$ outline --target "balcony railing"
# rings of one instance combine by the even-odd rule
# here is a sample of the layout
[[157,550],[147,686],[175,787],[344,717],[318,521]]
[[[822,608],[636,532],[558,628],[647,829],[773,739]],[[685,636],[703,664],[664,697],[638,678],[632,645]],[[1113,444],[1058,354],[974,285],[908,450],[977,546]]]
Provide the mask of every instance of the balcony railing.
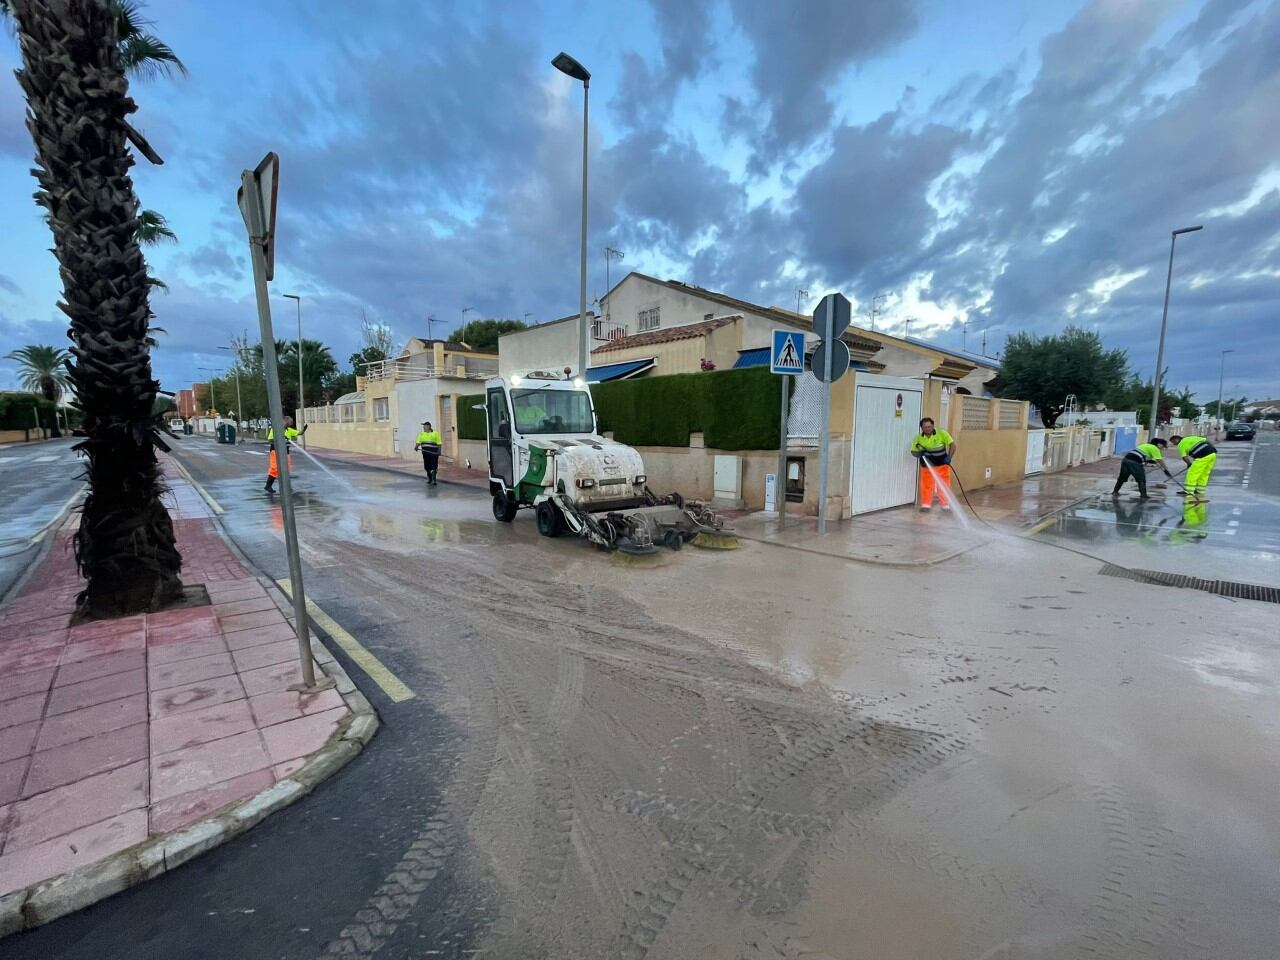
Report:
[[627,326],[603,318],[595,318],[591,324],[591,335],[594,340],[606,342],[625,338],[628,334]]
[[482,380],[497,376],[498,364],[496,360],[487,360],[475,358],[446,356],[444,366],[436,366],[432,354],[420,354],[411,356],[384,360],[366,364],[364,368],[364,375],[369,382],[386,380],[407,381],[447,377],[451,378]]

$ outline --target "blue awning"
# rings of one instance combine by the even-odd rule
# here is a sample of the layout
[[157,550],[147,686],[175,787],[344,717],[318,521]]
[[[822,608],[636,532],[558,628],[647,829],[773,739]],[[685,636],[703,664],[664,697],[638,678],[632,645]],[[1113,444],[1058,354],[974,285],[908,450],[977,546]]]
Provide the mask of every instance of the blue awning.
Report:
[[[739,351],[739,355],[733,366],[734,369],[747,367],[762,366],[770,366],[770,347],[763,348],[747,349]],[[863,364],[857,361],[851,361],[849,369],[866,372],[868,368]],[[808,367],[812,357],[812,353],[807,353],[805,359],[806,368]]]
[[587,383],[595,383],[627,379],[639,376],[654,368],[655,364],[655,358],[645,358],[595,366],[587,366]]

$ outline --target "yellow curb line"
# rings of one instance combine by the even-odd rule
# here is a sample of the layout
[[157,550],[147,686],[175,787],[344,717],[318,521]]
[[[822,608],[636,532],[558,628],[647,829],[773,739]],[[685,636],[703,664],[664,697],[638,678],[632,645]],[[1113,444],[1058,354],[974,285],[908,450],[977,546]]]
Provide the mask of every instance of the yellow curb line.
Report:
[[176,457],[170,454],[170,458],[184,479],[191,484],[216,514],[220,515],[226,512],[220,505],[187,470]]
[[[306,604],[308,614],[384,692],[394,702],[402,702],[415,697],[414,692],[369,651],[312,600],[308,598]],[[276,581],[282,590],[292,598],[291,583],[287,577]]]
[[1058,516],[1055,514],[1046,518],[1021,534],[1024,537],[1033,537],[1054,524]]

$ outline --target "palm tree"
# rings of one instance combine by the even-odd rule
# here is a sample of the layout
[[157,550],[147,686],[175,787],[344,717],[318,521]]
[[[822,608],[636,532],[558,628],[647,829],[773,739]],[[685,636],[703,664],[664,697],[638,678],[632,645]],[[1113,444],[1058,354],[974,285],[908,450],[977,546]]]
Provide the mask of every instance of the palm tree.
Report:
[[76,447],[87,455],[89,490],[75,542],[76,559],[87,584],[79,598],[80,614],[93,618],[152,610],[182,595],[181,558],[176,547],[173,524],[160,498],[164,490],[155,448],[165,449],[153,405],[159,387],[151,372],[147,273],[138,242],[139,206],[128,170],[134,162],[126,142],[138,144],[126,119],[137,108],[129,93],[118,38],[118,17],[102,0],[6,0],[14,17],[22,58],[18,79],[27,101],[27,125],[36,146],[37,201],[48,213],[63,286],[62,310],[69,317],[73,359],[67,368],[84,414],[86,438]]
[[64,349],[43,345],[30,345],[6,354],[6,359],[18,361],[22,387],[38,394],[56,404],[70,385],[65,365],[70,358],[70,353]]
[[137,238],[139,243],[148,246],[155,246],[163,242],[177,242],[176,234],[171,230],[166,219],[156,211],[148,210],[142,210],[138,218],[139,224]]

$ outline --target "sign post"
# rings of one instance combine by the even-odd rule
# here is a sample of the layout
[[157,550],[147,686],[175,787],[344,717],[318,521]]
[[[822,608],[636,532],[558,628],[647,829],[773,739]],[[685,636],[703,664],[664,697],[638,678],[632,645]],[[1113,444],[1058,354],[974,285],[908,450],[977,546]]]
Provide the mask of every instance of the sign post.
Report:
[[788,433],[788,396],[791,377],[804,374],[804,336],[802,332],[789,330],[773,330],[770,362],[771,372],[782,376],[781,390],[779,463],[774,489],[779,528],[785,526],[786,482],[786,456]]
[[848,346],[839,337],[848,326],[851,318],[851,303],[841,292],[825,295],[813,312],[813,328],[823,341],[813,360],[812,368],[815,376],[824,383],[820,431],[818,533],[823,536],[826,532],[827,484],[829,466],[830,412],[830,385],[847,371],[849,364]]
[[288,565],[303,683],[301,688],[310,691],[333,685],[328,677],[323,684],[317,685],[312,657],[292,494],[278,372],[267,285],[274,272],[274,235],[279,163],[278,155],[271,151],[253,171],[243,170],[237,198],[247,229],[251,254],[274,446],[281,489],[281,499]]

